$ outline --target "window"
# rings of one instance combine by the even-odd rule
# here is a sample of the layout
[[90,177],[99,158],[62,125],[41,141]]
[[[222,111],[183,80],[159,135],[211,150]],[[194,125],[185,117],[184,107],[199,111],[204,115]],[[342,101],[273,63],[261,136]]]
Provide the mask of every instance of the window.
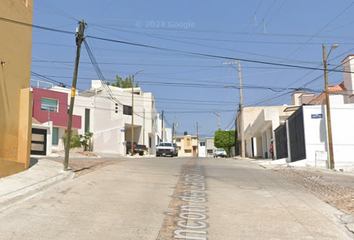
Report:
[[132,115],[132,107],[131,106],[123,105],[123,114],[126,115]]
[[200,142],[200,146],[205,146],[205,142]]
[[187,142],[187,146],[191,146],[191,141],[188,137]]
[[176,142],[181,142],[181,140],[182,139],[178,138],[177,137]]
[[53,145],[57,146],[59,142],[59,128],[57,127],[53,127],[52,130],[52,145]]
[[173,146],[172,143],[160,143],[159,147],[160,146],[164,146],[171,147]]
[[186,149],[185,152],[186,153],[191,153],[191,150],[190,149]]
[[43,98],[41,98],[41,110],[53,112],[58,112],[58,100]]
[[85,109],[85,133],[90,132],[90,109]]
[[213,154],[213,149],[207,149],[207,153],[209,154]]

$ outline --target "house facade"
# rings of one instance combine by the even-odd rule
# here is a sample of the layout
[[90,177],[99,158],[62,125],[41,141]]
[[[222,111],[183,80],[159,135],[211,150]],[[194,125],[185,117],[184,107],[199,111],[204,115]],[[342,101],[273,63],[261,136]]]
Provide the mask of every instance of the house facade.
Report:
[[196,135],[186,135],[182,136],[178,136],[174,137],[174,139],[179,149],[178,152],[178,156],[182,156],[189,157],[198,156],[198,139]]
[[[132,141],[132,136],[131,131],[133,126],[134,142],[146,145],[148,149],[147,153],[153,155],[156,153],[156,136],[158,129],[158,118],[157,111],[155,107],[155,100],[152,94],[143,92],[141,88],[134,88],[134,109],[132,110],[132,88],[120,88],[106,85],[100,80],[92,80],[91,88],[78,94],[75,100],[74,114],[83,116],[81,120],[82,128],[78,130],[79,135],[88,132],[93,132],[92,142],[93,146],[93,151],[110,153],[122,155],[126,155],[126,141]],[[134,114],[134,121],[132,125],[132,111]]]
[[214,144],[214,139],[213,137],[209,137],[205,139],[206,147],[206,157],[213,157],[214,151],[215,153],[216,148]]
[[[323,92],[317,96],[313,94],[311,97],[303,101],[304,94],[296,93],[298,108],[289,118],[285,123],[277,128],[275,132],[275,136],[278,148],[277,150],[278,158],[285,158],[289,164],[328,168],[330,165],[329,161],[328,138],[328,126],[325,93]],[[343,67],[343,82],[334,86],[329,86],[329,96],[331,116],[332,137],[334,161],[335,168],[339,168],[354,167],[354,158],[352,154],[354,147],[354,142],[352,138],[354,131],[352,120],[354,116],[353,91],[354,81],[353,69],[354,63],[354,56],[350,55],[342,61]]]
[[[32,130],[31,153],[39,155],[49,155],[53,152],[64,150],[64,144],[62,138],[66,132],[68,121],[68,93],[45,89],[37,88],[33,88],[33,102],[32,119],[33,117]],[[73,134],[78,134],[78,130],[81,129],[81,116],[73,114],[72,127]]]
[[237,128],[239,147],[240,148],[241,135],[240,132],[243,131],[244,133],[245,149],[245,157],[264,158],[271,158],[270,148],[271,142],[274,138],[274,134],[273,133],[276,128],[291,115],[292,112],[283,111],[290,106],[265,106],[263,107],[245,107],[242,112],[244,124],[243,122],[244,130],[241,129],[240,119],[238,116],[237,123],[238,130]]
[[[278,148],[278,159],[284,158],[289,164],[327,168],[329,167],[328,154],[327,116],[325,105],[304,105],[299,108],[283,125],[278,127],[275,132],[275,136]],[[333,150],[335,168],[344,168],[350,166],[354,166],[354,158],[352,153],[354,148],[354,141],[352,137],[354,133],[354,127],[352,123],[354,116],[354,104],[339,104],[331,106],[331,118],[332,128]]]
[[[96,152],[109,153],[121,155],[126,155],[126,141],[131,141],[132,117],[132,88],[124,89],[105,85],[101,80],[93,80],[91,89],[81,92],[75,91],[75,100],[72,130],[74,135],[85,135],[85,133],[92,133],[93,135],[90,141],[90,149]],[[53,152],[65,150],[62,139],[67,127],[68,111],[68,103],[70,100],[71,89],[58,86],[53,86],[50,90],[37,88],[33,88],[34,96],[33,107],[33,128],[36,133],[35,139],[32,144],[34,151],[46,149],[46,156]],[[155,155],[156,151],[156,137],[158,130],[158,115],[155,105],[155,101],[152,94],[143,92],[140,88],[134,88],[134,141],[147,146],[147,154]],[[45,134],[45,140],[37,134]]]
[[30,164],[30,148],[31,126],[31,94],[30,87],[32,35],[33,9],[33,0],[15,0],[11,1],[1,1],[0,16],[5,19],[21,22],[26,24],[17,24],[10,21],[0,21],[0,50],[1,54],[0,59],[0,158],[0,177],[4,177],[24,170],[28,168]]

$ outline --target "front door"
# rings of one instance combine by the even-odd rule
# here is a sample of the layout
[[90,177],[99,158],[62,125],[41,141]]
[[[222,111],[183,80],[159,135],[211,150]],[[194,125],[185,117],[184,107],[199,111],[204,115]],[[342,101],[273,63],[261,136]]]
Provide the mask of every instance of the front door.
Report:
[[46,155],[46,151],[47,143],[46,145],[47,139],[47,130],[43,129],[40,129],[32,128],[31,148],[31,154],[34,155]]

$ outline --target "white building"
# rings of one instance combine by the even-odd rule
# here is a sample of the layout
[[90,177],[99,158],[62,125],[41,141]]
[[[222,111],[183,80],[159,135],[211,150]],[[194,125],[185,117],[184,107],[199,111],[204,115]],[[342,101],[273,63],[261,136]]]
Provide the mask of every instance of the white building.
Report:
[[213,157],[214,151],[215,153],[216,148],[214,144],[214,138],[212,137],[208,137],[208,139],[207,137],[205,141],[206,145],[205,143],[206,147],[206,157]]
[[207,155],[206,146],[206,142],[205,140],[201,140],[199,141],[198,152],[198,157],[206,157]]
[[[328,153],[327,117],[325,105],[308,105],[301,107],[281,126],[275,131],[275,137],[277,141],[279,155],[286,159],[286,161],[292,165],[297,165],[328,168],[330,166]],[[354,149],[354,126],[351,121],[354,117],[354,104],[339,104],[331,106],[331,114],[333,149],[335,168],[354,167],[354,156],[352,153]]]
[[[243,115],[244,127],[243,132],[244,130],[245,149],[246,157],[265,158],[270,158],[271,155],[269,151],[270,144],[272,139],[274,139],[274,130],[278,127],[281,122],[285,121],[286,118],[291,115],[292,112],[283,112],[290,106],[265,106],[263,107],[247,107],[243,108]],[[241,142],[240,127],[240,118],[238,118],[237,123],[238,141]]]
[[[131,141],[132,119],[132,88],[121,88],[104,85],[101,80],[92,80],[92,85],[90,89],[80,93],[76,93],[74,110],[74,114],[82,116],[82,127],[78,133],[83,135],[86,132],[92,132],[93,151],[126,155],[125,141]],[[155,154],[156,148],[155,136],[158,130],[158,115],[155,106],[155,100],[152,93],[144,93],[141,88],[134,88],[134,120],[133,124],[134,130],[134,142],[148,146],[148,154]],[[55,87],[51,90],[71,93],[70,89]]]

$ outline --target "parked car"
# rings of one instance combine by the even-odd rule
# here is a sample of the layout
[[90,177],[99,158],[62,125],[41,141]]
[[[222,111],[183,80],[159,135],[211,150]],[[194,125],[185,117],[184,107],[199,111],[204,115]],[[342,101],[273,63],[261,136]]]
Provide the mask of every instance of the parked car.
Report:
[[[145,151],[147,150],[145,149],[147,149],[145,145],[137,144],[135,141],[133,147],[134,153],[139,153],[140,156],[143,156]],[[131,141],[127,141],[126,144],[126,154],[132,153],[131,152]]]
[[214,153],[214,158],[221,157],[227,157],[227,154],[225,150],[220,148],[218,149],[216,149]]
[[178,153],[179,149],[176,143],[173,143],[174,151],[174,156],[178,156]]
[[161,142],[156,148],[156,157],[163,156],[168,156],[172,157],[175,156],[175,149],[172,143],[165,142]]

